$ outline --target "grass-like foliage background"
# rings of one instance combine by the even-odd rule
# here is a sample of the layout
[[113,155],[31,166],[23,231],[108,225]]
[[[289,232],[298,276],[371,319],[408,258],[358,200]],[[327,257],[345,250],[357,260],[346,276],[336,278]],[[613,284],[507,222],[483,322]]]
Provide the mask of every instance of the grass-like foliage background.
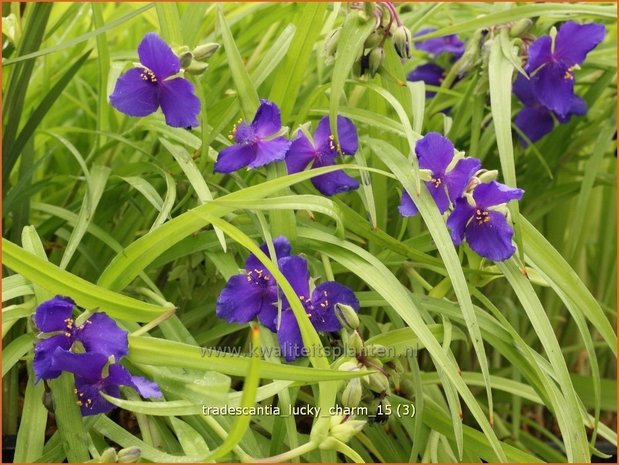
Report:
[[[406,73],[427,59],[419,50],[404,64],[389,45],[376,77],[354,78],[350,69],[371,27],[344,4],[318,3],[141,4],[123,3],[3,3],[3,192],[2,434],[16,435],[15,462],[104,461],[106,448],[139,447],[142,460],[158,462],[252,460],[275,456],[274,460],[415,462],[420,461],[589,461],[601,443],[616,446],[616,15],[615,5],[587,4],[426,3],[399,5],[400,17],[413,34],[428,26],[439,28],[435,35],[457,34],[467,43],[481,27],[496,37],[487,61],[476,61],[461,80],[426,101],[423,85],[405,84]],[[227,279],[235,274],[260,243],[284,234],[309,262],[313,277],[345,283],[359,297],[363,339],[399,351],[388,400],[394,412],[386,423],[367,423],[356,436],[337,438],[328,418],[269,416],[204,416],[202,405],[317,405],[325,411],[336,404],[350,374],[331,366],[337,360],[319,353],[292,363],[249,355],[250,342],[265,348],[278,346],[274,334],[216,318],[215,302]],[[104,311],[131,333],[125,367],[158,383],[166,400],[147,402],[128,389],[114,414],[80,417],[70,374],[35,384],[31,365],[36,332],[30,318],[38,304],[57,294],[71,296],[81,308]],[[525,189],[523,200],[510,208],[518,251],[510,260],[496,264],[479,257],[466,246],[454,247],[444,222],[425,189],[419,199],[419,216],[400,218],[397,208],[403,186],[414,193],[419,174],[408,160],[411,145],[429,130],[445,133],[458,149],[482,160],[485,168],[500,170],[499,181]],[[213,173],[214,161],[238,118],[252,118],[261,97],[276,102],[291,132],[303,123],[339,113],[354,120],[360,133],[360,149],[346,171],[364,182],[358,191],[325,198],[312,187],[308,171],[287,176],[284,163],[227,175]],[[541,36],[565,19],[606,24],[606,37],[576,72],[576,92],[586,100],[589,110],[527,148],[520,143],[512,121],[520,105],[510,91],[520,63],[510,59],[513,39],[497,27],[526,18],[535,19],[531,33]],[[108,100],[117,79],[137,58],[135,49],[145,34],[155,30],[173,47],[220,42],[205,74],[190,77],[201,101],[200,127],[190,130],[167,127],[160,112],[144,118],[129,118],[112,108]],[[334,64],[326,65],[321,51],[331,30],[343,24]],[[307,318],[298,320],[307,343],[338,344],[316,333]],[[238,348],[241,353],[224,355],[199,348]],[[413,402],[416,416],[394,413]]]

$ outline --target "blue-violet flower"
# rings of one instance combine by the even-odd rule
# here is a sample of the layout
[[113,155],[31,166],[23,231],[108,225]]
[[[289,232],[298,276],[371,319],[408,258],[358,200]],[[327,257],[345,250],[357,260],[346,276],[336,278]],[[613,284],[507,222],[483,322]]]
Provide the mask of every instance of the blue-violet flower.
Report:
[[198,126],[197,116],[200,111],[200,102],[195,93],[192,83],[181,77],[173,77],[180,72],[181,66],[180,60],[166,43],[155,33],[147,33],[138,47],[138,54],[142,67],[137,67],[129,70],[118,79],[114,90],[110,97],[110,103],[118,110],[130,116],[139,117],[146,116],[154,112],[160,107],[169,126],[186,128]]

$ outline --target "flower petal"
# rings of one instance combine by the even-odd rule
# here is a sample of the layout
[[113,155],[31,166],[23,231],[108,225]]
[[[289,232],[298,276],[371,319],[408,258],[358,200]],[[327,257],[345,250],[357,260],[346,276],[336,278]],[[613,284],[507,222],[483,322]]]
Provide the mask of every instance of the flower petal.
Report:
[[[439,87],[441,84],[445,76],[445,70],[441,67],[433,63],[426,63],[412,70],[407,76],[407,80],[413,82],[423,81],[427,85]],[[433,91],[426,91],[426,97],[430,98],[437,94]]]
[[70,338],[63,335],[56,335],[38,342],[35,346],[34,352],[33,367],[35,375],[35,383],[42,379],[53,379],[59,376],[61,371],[52,367],[54,351],[58,348],[67,349],[71,347],[72,342]]
[[92,315],[76,331],[76,337],[81,341],[88,352],[96,352],[101,353],[108,357],[112,354],[118,360],[127,354],[128,350],[128,333],[117,325],[116,322],[104,313],[100,312]]
[[109,97],[111,105],[119,111],[129,116],[136,117],[141,117],[146,116],[156,111],[159,106],[159,85],[142,79],[143,70],[139,68],[133,68],[118,78],[114,91]]
[[504,261],[511,257],[516,250],[512,243],[513,229],[508,223],[504,215],[495,211],[489,211],[490,222],[480,223],[474,220],[470,222],[466,229],[466,239],[471,248],[481,256],[494,261]]
[[471,206],[468,203],[463,197],[456,200],[454,209],[448,218],[446,223],[450,230],[451,237],[455,245],[459,245],[464,238],[466,226],[469,221],[473,216],[475,209]]
[[296,173],[302,171],[313,161],[316,156],[317,152],[316,150],[305,134],[299,132],[298,136],[292,141],[285,158],[286,162],[287,170],[289,174]]
[[293,361],[303,355],[304,347],[300,330],[293,311],[289,309],[282,312],[281,323],[277,333],[281,354],[288,362]]
[[[278,260],[285,257],[290,256],[291,249],[291,245],[287,238],[283,236],[278,236],[272,240],[277,261]],[[254,254],[250,254],[246,260],[245,265],[245,270],[250,271],[257,269],[268,273],[263,264],[258,260]],[[266,243],[263,243],[260,247],[261,251],[266,254],[269,258],[273,259],[270,254]]]
[[178,73],[181,65],[180,60],[165,41],[161,37],[155,33],[147,33],[138,46],[138,53],[141,63],[153,72],[159,81]]
[[[540,105],[536,107],[524,107],[517,115],[514,120],[515,125],[526,135],[531,142],[535,142],[553,130],[554,124],[550,111]],[[523,139],[521,140],[525,147],[528,143]]]
[[260,286],[253,281],[250,276],[243,274],[231,276],[224,288],[219,295],[216,304],[216,313],[218,317],[224,319],[229,322],[246,323],[254,319],[265,305],[271,305],[276,299],[276,293],[275,286]]
[[415,147],[415,151],[418,157],[420,168],[431,170],[435,176],[442,176],[444,174],[447,167],[454,157],[454,146],[449,139],[436,132],[430,132],[417,142]]
[[[459,58],[464,52],[464,43],[459,39],[457,35],[454,34],[441,37],[438,37],[416,42],[415,44],[415,48],[425,51],[433,56],[437,56],[443,53],[453,53],[455,58]],[[430,28],[420,31],[414,35],[416,37],[427,34],[436,30],[437,29]]]
[[139,376],[132,376],[127,369],[121,365],[114,364],[109,366],[109,375],[104,381],[104,386],[117,386],[122,385],[132,387],[144,398],[162,398],[162,394],[157,384],[156,383]]
[[341,330],[342,325],[335,313],[335,305],[339,303],[351,306],[354,310],[359,311],[359,302],[352,290],[342,284],[332,281],[322,283],[316,287],[312,294],[311,302],[312,306],[310,313],[310,320],[317,331],[330,332]]
[[577,64],[581,64],[585,59],[587,54],[592,50],[604,39],[605,33],[605,27],[601,24],[591,23],[582,25],[572,21],[568,21],[561,26],[556,36],[554,56],[558,60],[569,67]]
[[[356,128],[353,122],[348,118],[337,115],[337,122],[338,140],[342,155],[354,155],[358,148],[358,137]],[[314,142],[317,149],[321,154],[328,154],[333,152],[338,153],[334,148],[334,140],[330,138],[331,132],[329,116],[325,116],[319,122],[314,135]]]
[[521,101],[525,106],[531,106],[538,105],[539,103],[533,92],[532,85],[530,79],[526,77],[519,73],[518,76],[513,85],[512,89],[514,93]]
[[587,103],[582,98],[577,95],[574,95],[570,107],[568,114],[562,117],[556,114],[558,121],[562,124],[568,123],[571,118],[571,116],[578,115],[578,116],[587,114],[588,108]]
[[66,320],[72,318],[72,313],[75,303],[71,298],[57,295],[53,298],[43,302],[37,307],[34,317],[34,321],[38,329],[43,332],[61,331],[65,329],[67,325]]
[[449,207],[449,200],[447,195],[446,186],[443,178],[442,177],[440,183],[432,181],[429,181],[425,183],[430,193],[433,198],[435,203],[438,208],[440,213],[444,213]]
[[401,201],[398,209],[401,216],[406,217],[415,216],[418,212],[418,210],[407,191],[403,190],[402,192]]
[[324,195],[330,196],[350,191],[359,188],[359,182],[354,178],[348,175],[342,170],[332,172],[313,177],[311,180],[316,189]]
[[256,156],[257,146],[254,142],[253,144],[237,144],[226,148],[220,151],[214,167],[214,172],[221,173],[231,173],[249,165]]
[[276,104],[267,100],[261,99],[260,101],[260,105],[252,122],[251,125],[257,135],[262,138],[270,136],[278,132],[281,128],[281,119],[280,110]]
[[[307,262],[303,257],[296,255],[285,257],[280,259],[278,264],[281,272],[288,281],[296,293],[302,300],[310,298],[309,289],[309,280],[310,276]],[[285,309],[289,307],[289,303],[285,297],[282,298],[284,303],[283,308]]]
[[444,179],[447,185],[447,190],[450,202],[455,203],[456,199],[462,196],[472,177],[481,167],[481,161],[472,157],[464,158],[458,161],[453,169],[444,175]]
[[175,78],[161,83],[160,88],[160,104],[166,120],[166,124],[172,127],[179,127],[184,128],[195,127],[199,125],[197,117],[200,112],[201,105],[199,100],[195,93],[193,84],[184,78]]
[[74,353],[57,346],[53,354],[52,361],[52,368],[59,371],[65,371],[70,372],[87,380],[95,382],[101,379],[101,373],[103,368],[108,361],[108,357],[101,353],[92,352],[80,353]]
[[258,315],[258,319],[262,325],[263,325],[273,332],[277,332],[277,319],[278,309],[275,300],[270,306],[264,305]]
[[256,158],[250,162],[248,166],[251,168],[257,168],[276,161],[284,160],[290,146],[290,141],[286,138],[282,136],[268,141],[258,141],[256,144]]
[[519,188],[513,188],[495,181],[480,184],[473,190],[473,197],[476,203],[477,208],[484,209],[489,207],[506,203],[512,200],[520,200],[525,192]]
[[551,48],[551,38],[548,36],[542,36],[535,40],[528,48],[528,61],[525,70],[530,74],[542,66],[552,61]]
[[558,63],[550,63],[543,67],[531,78],[534,94],[541,104],[553,111],[562,117],[568,113],[574,96],[574,79],[567,67]]

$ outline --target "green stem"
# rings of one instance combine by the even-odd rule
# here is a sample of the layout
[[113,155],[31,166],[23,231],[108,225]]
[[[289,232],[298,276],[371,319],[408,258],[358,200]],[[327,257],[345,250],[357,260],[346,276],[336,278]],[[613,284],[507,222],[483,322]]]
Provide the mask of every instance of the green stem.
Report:
[[284,453],[280,454],[274,456],[261,459],[253,459],[252,462],[257,463],[275,463],[284,462],[316,449],[317,445],[313,442],[309,442],[288,451]]

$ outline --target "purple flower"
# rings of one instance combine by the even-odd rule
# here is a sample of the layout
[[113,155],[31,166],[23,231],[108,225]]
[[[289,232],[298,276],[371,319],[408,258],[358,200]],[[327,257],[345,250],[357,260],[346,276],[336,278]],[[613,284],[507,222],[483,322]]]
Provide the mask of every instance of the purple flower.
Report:
[[[422,50],[434,56],[438,56],[444,53],[449,53],[453,54],[455,60],[461,57],[465,50],[463,43],[456,34],[423,40],[415,43],[415,47],[420,50]],[[414,37],[422,36],[430,33],[436,31],[436,28],[426,28],[414,34]]]
[[87,352],[95,352],[103,354],[106,358],[113,355],[117,360],[127,354],[128,346],[127,332],[118,327],[115,322],[104,313],[95,313],[78,326],[72,316],[72,311],[75,304],[73,300],[67,297],[57,296],[38,306],[34,317],[34,321],[39,330],[51,336],[38,342],[35,347],[33,366],[36,382],[42,379],[53,379],[60,375],[60,370],[54,368],[53,357],[57,347],[69,351],[75,342],[80,342]]
[[[407,76],[407,80],[412,82],[423,81],[427,85],[439,87],[441,84],[445,76],[445,71],[439,65],[432,63],[426,63],[426,64],[419,66],[411,71]],[[426,98],[432,98],[437,93],[433,91],[426,91]]]
[[[554,122],[552,115],[554,114],[560,123],[567,123],[572,115],[584,115],[587,111],[587,106],[583,99],[576,95],[572,95],[572,103],[568,112],[564,117],[559,116],[541,104],[534,94],[531,80],[521,75],[520,75],[513,84],[513,90],[516,95],[522,102],[525,105],[515,118],[515,124],[528,138],[531,142],[535,142],[554,129]],[[526,146],[527,142],[521,138],[522,143]]]
[[530,74],[532,83],[533,93],[540,103],[557,114],[561,118],[566,117],[572,108],[574,95],[574,69],[585,60],[587,54],[603,40],[605,33],[605,29],[603,25],[593,23],[581,25],[572,21],[568,21],[562,25],[554,40],[549,36],[542,36],[532,43],[528,52],[528,62],[525,70]]
[[172,77],[181,70],[181,62],[168,45],[155,33],[147,33],[137,48],[140,61],[143,66],[131,69],[121,76],[117,81],[114,91],[110,96],[110,102],[116,109],[130,116],[143,117],[155,112],[160,106],[164,114],[168,126],[185,128],[198,126],[197,116],[200,111],[200,102],[195,94],[193,85],[186,79],[179,77]]
[[525,192],[521,189],[514,188],[492,181],[493,182],[479,184],[472,193],[472,199],[475,205],[471,205],[465,197],[457,199],[455,208],[447,220],[447,225],[450,229],[452,239],[457,246],[465,238],[472,249],[481,256],[494,261],[504,261],[511,257],[515,251],[512,241],[513,231],[504,214],[495,208],[513,200],[519,200]]
[[[441,213],[445,212],[454,201],[462,195],[474,173],[480,169],[481,165],[480,160],[473,158],[462,158],[453,165],[454,147],[450,140],[438,133],[430,132],[417,142],[415,149],[418,157],[420,169],[430,170],[432,180],[425,182]],[[414,216],[418,211],[407,192],[403,191],[399,211],[402,216]]]
[[127,386],[133,388],[144,398],[161,398],[162,394],[157,384],[139,376],[132,376],[126,368],[117,364],[109,364],[107,376],[103,375],[102,371],[109,359],[106,355],[99,353],[86,353],[76,354],[58,347],[53,353],[53,368],[59,371],[67,371],[75,374],[75,393],[77,397],[77,403],[80,407],[82,415],[86,416],[109,412],[116,407],[100,396],[101,392],[114,397],[120,397],[120,391],[119,386]]
[[241,121],[234,127],[232,133],[229,137],[234,140],[235,144],[220,151],[219,155],[214,168],[214,172],[225,173],[231,173],[244,167],[257,168],[275,161],[283,160],[290,145],[290,141],[282,136],[276,136],[282,130],[280,111],[276,104],[262,99],[258,110],[251,124]]
[[[271,274],[252,253],[247,259],[245,265],[246,272],[231,277],[217,299],[216,308],[217,316],[229,322],[246,323],[258,317],[261,323],[273,331],[277,330],[274,322],[277,315],[277,286]],[[285,237],[277,237],[273,241],[276,256],[279,262],[285,257],[289,257],[291,250],[291,245]],[[264,253],[270,256],[265,243],[260,248]]]
[[[322,332],[331,332],[340,330],[342,325],[335,313],[335,304],[345,304],[350,306],[358,312],[359,303],[355,295],[349,288],[334,281],[330,281],[319,284],[310,294],[310,276],[307,261],[299,256],[290,256],[280,260],[279,265],[281,271],[288,281],[303,304],[310,320],[316,330]],[[283,297],[281,320],[277,333],[280,350],[286,361],[293,361],[304,354],[304,347],[299,327],[294,314],[287,299]]]
[[[337,116],[337,126],[339,145],[336,146],[330,127],[329,117],[325,116],[319,122],[312,141],[301,131],[293,141],[286,156],[286,162],[289,174],[303,171],[310,163],[314,168],[334,165],[337,155],[352,155],[358,150],[358,140],[357,131],[353,122],[349,119],[341,116]],[[330,196],[359,188],[359,182],[341,170],[313,177],[312,183],[322,194]]]

